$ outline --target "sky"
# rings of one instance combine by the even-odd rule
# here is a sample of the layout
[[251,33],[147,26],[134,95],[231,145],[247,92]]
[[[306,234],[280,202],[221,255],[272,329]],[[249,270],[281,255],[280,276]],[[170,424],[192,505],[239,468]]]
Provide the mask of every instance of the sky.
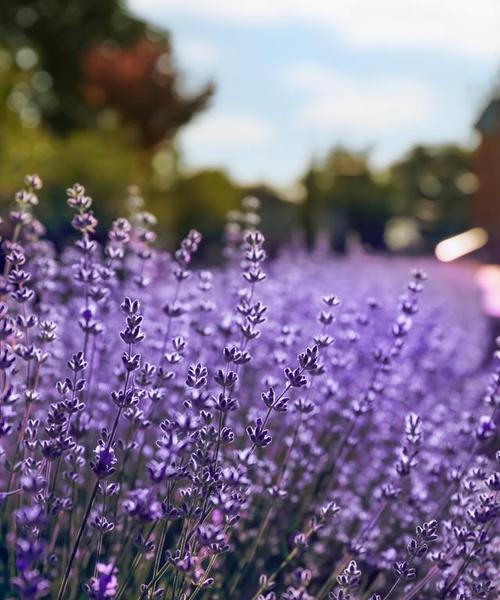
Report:
[[191,168],[220,167],[241,183],[263,182],[282,187],[290,186],[314,160],[320,160],[337,143],[355,150],[369,150],[373,166],[382,168],[417,143],[434,144],[453,142],[473,145],[473,124],[500,78],[500,0],[129,0],[129,8],[141,17],[170,31],[178,66],[185,74],[185,85],[190,90],[212,79],[217,89],[210,107],[183,129],[179,140],[186,165]]

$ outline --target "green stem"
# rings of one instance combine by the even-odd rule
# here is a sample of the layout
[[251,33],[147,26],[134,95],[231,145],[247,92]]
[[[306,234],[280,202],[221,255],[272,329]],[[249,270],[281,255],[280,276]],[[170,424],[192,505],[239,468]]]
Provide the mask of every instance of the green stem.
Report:
[[84,517],[79,529],[76,540],[73,547],[64,575],[58,594],[57,600],[62,600],[65,591],[72,566],[75,557],[88,519],[96,496],[99,484],[97,479],[86,509]]
[[[155,557],[153,572],[153,580],[154,580],[159,570],[161,561],[163,554],[166,538],[167,533],[169,529],[170,524],[166,519],[163,524],[162,530]],[[156,584],[153,587],[153,594],[156,590]]]
[[[138,553],[135,558],[130,568],[124,581],[121,585],[114,600],[119,600],[125,591],[131,578],[133,575],[144,555],[144,553]],[[151,527],[145,538],[145,542],[147,542],[151,536],[157,524],[158,523],[154,523]]]
[[[256,593],[252,596],[251,600],[257,600],[259,596],[265,589],[269,584],[273,583],[276,578],[279,574],[295,557],[299,552],[299,547],[296,546],[292,551],[290,551],[280,564],[275,570],[267,579],[265,584],[260,586]],[[317,525],[315,528],[314,526],[309,528],[305,535],[305,541],[307,542],[315,531],[317,530]]]
[[210,573],[214,565],[218,555],[214,555],[211,559],[208,565],[203,578],[201,582],[197,585],[193,592],[188,598],[188,600],[195,600],[195,599],[202,587],[205,581],[207,580]]

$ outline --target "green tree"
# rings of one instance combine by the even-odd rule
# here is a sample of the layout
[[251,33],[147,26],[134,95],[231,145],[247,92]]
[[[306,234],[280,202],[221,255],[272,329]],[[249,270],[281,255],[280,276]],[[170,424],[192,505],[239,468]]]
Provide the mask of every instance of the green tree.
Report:
[[472,173],[471,152],[456,145],[445,145],[443,146],[416,146],[404,157],[391,166],[390,175],[393,185],[393,207],[395,212],[412,216],[419,221],[421,228],[429,243],[433,243],[445,236],[456,234],[469,226],[471,197],[476,185],[475,177]]
[[301,226],[304,232],[305,242],[306,246],[309,251],[313,250],[315,245],[318,226],[318,220],[320,207],[319,203],[321,199],[321,191],[318,187],[318,174],[316,166],[312,165],[304,176],[302,180],[305,193],[303,200],[300,205],[299,213]]
[[314,200],[319,207],[323,222],[327,224],[333,246],[339,250],[344,250],[348,232],[353,231],[358,232],[362,242],[374,247],[382,247],[384,243],[383,238],[385,225],[389,216],[388,184],[377,178],[370,168],[367,154],[363,152],[353,152],[339,145],[331,151],[324,162],[318,168],[314,179],[315,183],[313,188],[314,194],[319,196],[319,200]]
[[192,228],[200,229],[205,239],[205,247],[219,244],[228,212],[239,208],[241,199],[244,193],[242,189],[234,183],[224,171],[214,169],[200,170],[193,174],[187,174],[177,178],[166,192],[152,195],[150,204],[154,214],[165,215],[167,219],[164,223],[160,217],[160,225],[164,224],[179,237]]

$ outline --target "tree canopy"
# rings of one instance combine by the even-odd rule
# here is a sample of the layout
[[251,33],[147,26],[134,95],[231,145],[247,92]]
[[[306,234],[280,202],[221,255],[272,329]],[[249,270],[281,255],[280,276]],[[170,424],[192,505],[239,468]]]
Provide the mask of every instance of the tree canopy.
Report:
[[[195,94],[189,95],[182,92],[181,73],[175,68],[168,33],[154,29],[126,11],[121,0],[3,0],[0,4],[0,41],[13,57],[15,70],[30,73],[30,77],[24,79],[17,102],[11,102],[11,108],[23,110],[22,91],[29,99],[32,111],[37,111],[42,122],[59,134],[80,128],[104,124],[109,126],[111,113],[134,128],[141,143],[151,145],[172,136],[198,112],[205,107],[213,91],[213,86],[209,84]],[[14,84],[19,83],[18,78],[13,77]],[[106,120],[102,111],[108,111]]]

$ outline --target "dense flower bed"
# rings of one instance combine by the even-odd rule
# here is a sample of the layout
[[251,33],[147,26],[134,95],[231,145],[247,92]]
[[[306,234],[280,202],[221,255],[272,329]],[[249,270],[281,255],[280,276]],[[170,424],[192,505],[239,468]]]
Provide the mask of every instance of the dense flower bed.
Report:
[[344,260],[319,252],[311,256],[296,250],[266,263],[264,239],[257,230],[231,230],[225,253],[225,266],[211,272],[190,267],[202,239],[192,230],[172,256],[154,249],[154,217],[136,207],[128,218],[115,221],[103,246],[94,240],[97,223],[82,185],[67,190],[78,240],[59,255],[43,238],[43,228],[33,215],[41,182],[37,176],[29,176],[9,217],[14,233],[3,241],[5,264],[0,289],[1,583],[3,597],[283,600],[496,599],[499,473],[495,424],[500,396],[500,352],[488,359],[488,329],[464,270],[440,268],[430,262],[411,272],[406,260],[355,255]]

